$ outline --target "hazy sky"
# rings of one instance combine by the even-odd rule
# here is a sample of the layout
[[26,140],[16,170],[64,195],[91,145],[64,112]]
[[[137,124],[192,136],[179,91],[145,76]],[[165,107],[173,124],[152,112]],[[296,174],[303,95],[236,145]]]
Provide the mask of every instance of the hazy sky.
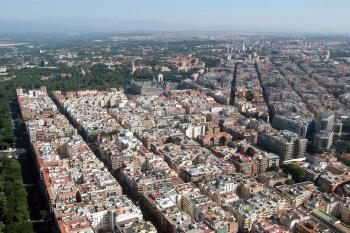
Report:
[[209,31],[220,25],[219,29],[232,26],[262,29],[266,30],[289,31],[334,32],[339,32],[350,33],[350,0],[1,0],[0,20],[27,20],[31,21],[36,20],[56,21],[88,18],[92,19],[97,18],[108,18],[130,20],[150,20],[181,25],[195,29],[197,25],[202,29],[207,26]]

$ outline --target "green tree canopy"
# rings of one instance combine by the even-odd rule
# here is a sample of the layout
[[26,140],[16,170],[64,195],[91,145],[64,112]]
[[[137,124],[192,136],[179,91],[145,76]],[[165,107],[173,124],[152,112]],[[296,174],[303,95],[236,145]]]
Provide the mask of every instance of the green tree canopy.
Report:
[[0,222],[5,225],[4,233],[29,233],[33,232],[32,224],[28,221],[29,217],[28,210],[27,198],[27,194],[23,184],[20,166],[19,162],[16,159],[3,157],[4,158],[0,158]]
[[284,172],[292,175],[293,180],[297,183],[305,181],[305,170],[301,167],[295,164],[287,164],[289,165],[284,165],[282,168]]

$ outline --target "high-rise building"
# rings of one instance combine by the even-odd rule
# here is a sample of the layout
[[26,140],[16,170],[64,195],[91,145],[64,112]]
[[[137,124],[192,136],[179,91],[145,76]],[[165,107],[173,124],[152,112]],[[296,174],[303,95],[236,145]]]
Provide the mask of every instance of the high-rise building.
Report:
[[285,161],[296,159],[303,158],[305,155],[307,143],[307,139],[303,138],[292,132],[287,130],[282,130],[280,131],[263,131],[258,133],[258,137],[257,142],[259,146],[270,152],[277,154],[282,162],[287,162]]
[[314,140],[314,144],[317,148],[325,150],[328,150],[331,146],[333,142],[333,137],[334,135],[332,131],[326,130],[321,130],[320,132],[316,133]]
[[[335,123],[335,116],[333,112],[329,111],[328,111],[321,114],[320,115],[317,120],[315,130],[314,144],[317,148],[326,150],[330,148],[333,142],[334,132],[333,134]],[[340,127],[336,127],[337,129],[337,135],[341,133],[341,131],[339,132]]]
[[321,114],[318,118],[316,124],[316,133],[318,133],[323,130],[333,131],[334,124],[335,118],[334,113],[330,111],[329,111]]
[[313,120],[300,117],[301,116],[296,116],[290,117],[292,116],[279,115],[277,115],[273,117],[272,125],[275,129],[284,130],[288,130],[298,134],[298,135],[302,137],[306,137],[310,134],[312,134],[312,132],[311,128]]
[[228,45],[227,52],[227,61],[230,61],[232,59],[232,55],[230,49],[230,45]]
[[341,136],[342,131],[342,127],[343,125],[341,120],[339,119],[337,119],[334,124],[333,129],[334,136],[337,137]]
[[158,74],[157,81],[159,83],[163,83],[163,74]]
[[132,61],[131,74],[134,74],[136,70],[135,63],[133,59]]

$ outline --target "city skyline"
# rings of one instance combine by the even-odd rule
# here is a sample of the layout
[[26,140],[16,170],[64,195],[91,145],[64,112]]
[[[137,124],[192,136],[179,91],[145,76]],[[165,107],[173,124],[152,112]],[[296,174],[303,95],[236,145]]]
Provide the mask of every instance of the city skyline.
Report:
[[349,0],[152,0],[2,0],[0,19],[0,233],[268,233],[350,233],[350,27]]

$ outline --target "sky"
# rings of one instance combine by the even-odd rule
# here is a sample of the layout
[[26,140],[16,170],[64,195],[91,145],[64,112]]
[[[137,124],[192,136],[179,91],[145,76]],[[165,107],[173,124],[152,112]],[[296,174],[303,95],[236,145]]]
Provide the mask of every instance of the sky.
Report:
[[0,31],[2,26],[13,27],[17,26],[8,22],[30,22],[34,24],[49,24],[82,27],[100,27],[104,30],[137,30],[141,29],[156,30],[223,30],[270,31],[350,33],[350,0],[1,0],[0,19]]

